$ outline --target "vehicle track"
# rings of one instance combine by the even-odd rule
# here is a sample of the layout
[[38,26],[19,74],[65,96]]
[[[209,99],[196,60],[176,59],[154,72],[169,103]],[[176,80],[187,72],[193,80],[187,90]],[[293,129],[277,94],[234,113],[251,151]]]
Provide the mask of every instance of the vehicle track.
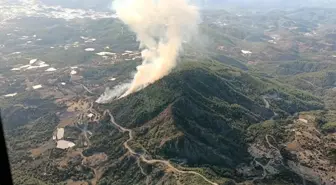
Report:
[[148,164],[152,164],[150,165],[157,164],[162,164],[166,166],[172,171],[182,174],[191,174],[196,175],[200,177],[204,180],[210,184],[214,185],[218,185],[218,184],[210,180],[201,174],[197,172],[191,171],[186,171],[180,170],[174,167],[170,162],[166,160],[148,159],[145,158],[144,154],[140,154],[135,152],[128,144],[129,142],[133,140],[133,134],[132,136],[133,131],[130,129],[125,128],[116,123],[114,117],[109,110],[104,111],[104,115],[108,114],[110,116],[110,120],[113,125],[118,128],[118,130],[122,132],[123,133],[127,132],[129,136],[129,139],[123,143],[124,146],[128,151],[131,155],[136,156],[142,161]]

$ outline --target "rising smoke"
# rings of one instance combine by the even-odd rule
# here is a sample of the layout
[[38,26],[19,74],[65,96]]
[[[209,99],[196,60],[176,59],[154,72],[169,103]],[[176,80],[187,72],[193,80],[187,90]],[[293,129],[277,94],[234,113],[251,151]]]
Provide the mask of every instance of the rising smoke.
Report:
[[115,86],[113,89],[107,88],[106,88],[104,93],[96,100],[96,102],[102,104],[109,103],[113,100],[119,97],[124,93],[126,92],[129,87],[130,87],[131,83],[126,83]]
[[119,85],[112,89],[106,89],[105,91],[96,102],[99,103],[108,103],[117,98],[122,98],[143,88],[168,74],[176,65],[178,56],[182,49],[182,42],[185,42],[189,40],[196,34],[199,21],[199,13],[197,7],[193,6],[186,0],[115,0],[112,4],[113,9],[117,12],[118,18],[128,25],[130,29],[136,33],[137,39],[140,43],[140,47],[143,61],[141,65],[137,67],[137,71],[132,82]]
[[160,79],[166,75],[176,66],[177,58],[182,48],[182,42],[191,38],[197,31],[197,27],[199,19],[199,15],[197,7],[193,6],[186,0],[116,0],[113,5],[119,18],[126,24],[128,25],[130,29],[136,33],[137,39],[140,43],[140,49],[142,49],[142,55],[143,61],[141,65],[137,67],[137,71],[129,88],[121,97],[124,97],[143,88],[152,83]]

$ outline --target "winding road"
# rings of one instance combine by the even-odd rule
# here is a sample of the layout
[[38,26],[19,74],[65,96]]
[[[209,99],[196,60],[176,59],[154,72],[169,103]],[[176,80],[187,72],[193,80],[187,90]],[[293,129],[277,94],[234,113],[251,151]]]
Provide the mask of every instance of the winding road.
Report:
[[127,129],[123,127],[116,123],[114,117],[109,110],[107,110],[103,113],[106,114],[106,113],[110,116],[110,120],[113,125],[118,128],[118,130],[122,132],[123,133],[127,132],[129,136],[129,139],[123,143],[123,145],[128,151],[131,155],[139,157],[141,161],[142,161],[148,164],[155,164],[160,163],[166,166],[172,171],[182,174],[191,174],[196,175],[200,177],[210,184],[214,185],[218,185],[218,184],[210,180],[201,174],[197,172],[191,171],[186,171],[180,170],[174,167],[170,162],[166,160],[146,159],[144,155],[145,154],[140,154],[135,152],[128,144],[129,142],[133,140],[132,130],[131,129]]
[[284,165],[282,161],[282,156],[279,149],[273,145],[269,142],[269,137],[273,139],[275,141],[274,137],[270,135],[267,134],[265,137],[266,142],[269,146],[271,148],[265,156],[271,156],[271,153],[275,151],[276,151],[277,155],[276,153],[277,156],[275,156],[268,161],[266,165],[264,165],[255,159],[257,159],[255,156],[253,160],[257,166],[260,166],[263,170],[262,176],[261,177],[257,177],[253,178],[252,182],[256,181],[257,180],[262,180],[266,178],[267,176],[268,175],[273,173],[269,171],[269,168],[273,166],[270,164],[274,164],[275,160],[276,160],[275,157],[279,158],[281,162],[281,165]]

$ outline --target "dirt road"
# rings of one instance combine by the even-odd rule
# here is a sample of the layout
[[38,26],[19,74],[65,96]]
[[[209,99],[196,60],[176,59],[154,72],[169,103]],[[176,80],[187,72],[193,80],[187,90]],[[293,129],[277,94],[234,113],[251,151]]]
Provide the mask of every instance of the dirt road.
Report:
[[165,160],[146,159],[144,155],[134,152],[134,151],[128,144],[129,142],[133,140],[133,136],[132,132],[134,132],[130,129],[125,128],[116,123],[116,122],[113,116],[109,110],[107,110],[103,113],[106,114],[106,113],[110,116],[110,120],[113,125],[118,128],[119,131],[124,132],[122,133],[128,132],[129,138],[128,140],[123,143],[124,147],[128,150],[130,154],[134,156],[138,156],[140,159],[142,161],[148,164],[155,164],[160,163],[166,166],[172,171],[182,174],[191,174],[196,175],[200,177],[210,184],[214,185],[218,185],[217,183],[213,182],[201,174],[197,172],[191,171],[186,171],[180,170],[174,167],[169,161]]

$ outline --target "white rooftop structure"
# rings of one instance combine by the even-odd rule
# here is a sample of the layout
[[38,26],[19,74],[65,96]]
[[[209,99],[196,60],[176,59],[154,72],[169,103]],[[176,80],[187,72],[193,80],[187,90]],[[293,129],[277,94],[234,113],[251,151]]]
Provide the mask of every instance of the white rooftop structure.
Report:
[[273,44],[277,44],[277,42],[273,40],[269,40],[268,42]]
[[68,141],[64,140],[60,140],[58,141],[57,142],[57,146],[56,147],[61,149],[65,149],[74,147],[75,145],[75,143]]
[[102,56],[111,55],[115,55],[115,53],[109,52],[100,52],[95,54],[98,54],[96,55]]
[[57,70],[54,68],[48,68],[48,69],[44,71],[48,72],[52,72]]
[[93,48],[86,48],[85,51],[95,51],[95,49]]
[[247,50],[242,50],[240,51],[244,54],[252,54],[252,52]]
[[308,120],[300,118],[299,121],[303,122],[304,123],[308,123]]
[[50,65],[43,61],[39,61],[36,65],[36,62],[39,60],[37,59],[33,59],[29,61],[29,64],[14,68],[10,69],[13,71],[27,70],[40,68],[49,67]]
[[31,65],[35,63],[35,61],[36,63],[38,59],[34,59],[30,60],[29,64]]
[[59,140],[63,138],[64,136],[64,128],[57,128],[57,139]]
[[87,115],[89,119],[90,118],[91,118],[95,115],[91,113]]
[[71,70],[70,74],[72,75],[76,75],[77,73],[77,71],[73,70]]
[[4,97],[13,97],[17,95],[19,93],[14,93],[10,94],[4,95]]
[[32,88],[36,90],[37,89],[43,88],[42,87],[42,85],[36,85],[32,87]]

